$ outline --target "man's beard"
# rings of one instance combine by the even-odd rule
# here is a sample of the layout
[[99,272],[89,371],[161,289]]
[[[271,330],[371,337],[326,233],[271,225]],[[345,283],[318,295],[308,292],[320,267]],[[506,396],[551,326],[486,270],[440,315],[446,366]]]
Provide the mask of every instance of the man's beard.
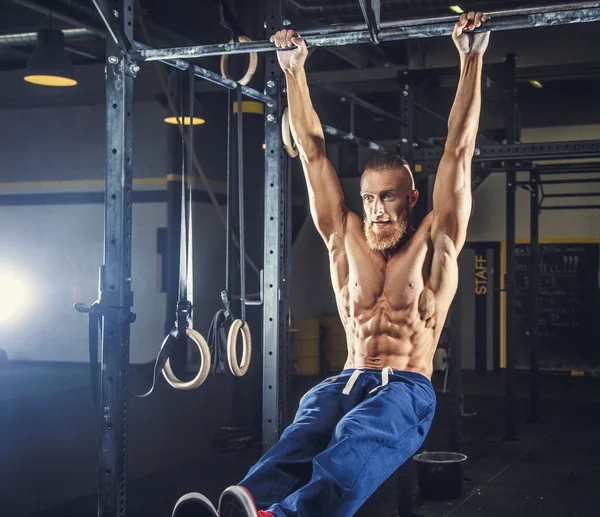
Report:
[[375,231],[371,222],[368,222],[366,217],[364,217],[364,231],[369,247],[375,251],[384,251],[396,248],[408,230],[410,215],[410,208],[408,207],[400,216],[397,221],[392,221],[383,228]]

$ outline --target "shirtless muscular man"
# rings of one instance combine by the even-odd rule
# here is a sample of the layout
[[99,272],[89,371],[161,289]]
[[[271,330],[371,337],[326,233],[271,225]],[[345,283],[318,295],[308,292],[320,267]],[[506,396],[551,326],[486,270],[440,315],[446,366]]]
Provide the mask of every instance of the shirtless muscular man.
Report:
[[461,15],[452,37],[460,55],[461,73],[456,95],[449,119],[445,151],[438,168],[433,195],[433,209],[416,230],[410,226],[410,214],[419,197],[410,168],[401,157],[387,153],[378,154],[367,165],[359,183],[364,211],[363,218],[347,209],[337,175],[326,155],[325,138],[319,118],[312,105],[304,65],[308,53],[305,42],[292,30],[281,30],[270,38],[279,48],[296,47],[277,55],[286,78],[291,127],[299,151],[307,183],[313,220],[328,249],[332,281],[340,317],[347,335],[348,357],[343,372],[320,383],[303,396],[293,423],[284,432],[281,438],[250,471],[239,485],[227,488],[221,496],[218,513],[202,494],[188,494],[179,501],[175,510],[176,517],[348,517],[354,514],[373,492],[421,446],[430,427],[435,410],[435,394],[430,381],[433,357],[458,281],[457,256],[464,245],[471,208],[471,166],[480,116],[482,63],[490,32],[471,33],[489,19],[480,12]]

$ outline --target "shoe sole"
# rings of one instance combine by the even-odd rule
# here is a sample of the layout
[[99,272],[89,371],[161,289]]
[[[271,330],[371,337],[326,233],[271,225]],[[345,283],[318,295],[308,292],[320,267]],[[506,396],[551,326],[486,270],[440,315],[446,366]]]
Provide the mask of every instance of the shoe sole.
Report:
[[221,496],[219,502],[219,514],[221,510],[223,496],[228,494],[235,498],[242,506],[249,516],[254,517],[258,517],[258,514],[254,500],[252,496],[248,490],[243,487],[239,486],[233,486],[225,490]]
[[184,495],[177,501],[175,505],[173,510],[172,517],[176,517],[176,513],[181,505],[190,501],[199,501],[202,503],[212,511],[214,517],[218,517],[218,513],[211,502],[207,497],[199,493],[193,492]]

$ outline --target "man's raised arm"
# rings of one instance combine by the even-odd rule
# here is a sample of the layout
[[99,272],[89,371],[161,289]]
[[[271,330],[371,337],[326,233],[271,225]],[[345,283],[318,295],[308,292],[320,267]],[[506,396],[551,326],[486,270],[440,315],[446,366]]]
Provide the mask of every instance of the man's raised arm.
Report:
[[320,120],[311,102],[304,65],[308,52],[305,42],[292,30],[282,30],[271,36],[271,41],[281,48],[297,47],[291,50],[277,52],[279,63],[286,77],[290,124],[292,133],[298,147],[307,183],[312,217],[319,232],[328,245],[333,234],[343,234],[347,212],[341,187],[336,173],[326,154],[325,139]]
[[438,167],[433,194],[433,209],[432,238],[435,247],[458,253],[464,245],[472,205],[471,192],[471,163],[475,148],[481,107],[481,82],[483,55],[489,42],[489,32],[473,33],[468,32],[486,22],[489,18],[481,13],[462,14],[454,29],[453,38],[460,55],[461,69],[457,92],[448,123],[448,135],[443,156]]

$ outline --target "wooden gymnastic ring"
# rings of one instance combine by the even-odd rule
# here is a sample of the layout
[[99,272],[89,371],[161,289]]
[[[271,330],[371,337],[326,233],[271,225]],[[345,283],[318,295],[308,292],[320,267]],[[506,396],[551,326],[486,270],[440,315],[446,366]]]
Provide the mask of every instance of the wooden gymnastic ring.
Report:
[[[244,76],[239,80],[237,82],[242,85],[247,85],[252,79],[257,69],[258,61],[258,54],[252,51],[249,55],[249,63],[248,68]],[[231,77],[228,70],[229,54],[222,54],[220,63],[221,75],[226,78],[231,79]],[[250,42],[252,40],[244,36],[239,36],[239,42]],[[235,40],[231,40],[227,43],[233,43]]]
[[204,383],[209,374],[211,362],[210,350],[206,341],[200,333],[189,327],[186,331],[187,336],[196,344],[200,353],[200,368],[196,376],[190,381],[184,382],[176,377],[170,365],[170,361],[168,358],[163,369],[163,374],[168,383],[174,388],[180,390],[192,390],[197,388]]
[[[247,321],[242,327],[242,322],[240,319],[236,319],[231,326],[228,336],[227,345],[227,356],[230,369],[234,376],[240,377],[244,375],[247,371],[250,363],[252,347],[250,330]],[[241,364],[238,364],[237,357],[237,343],[238,333],[242,329],[243,346],[244,344]]]
[[281,134],[284,148],[289,156],[293,158],[297,157],[299,153],[297,148],[296,143],[291,132],[289,118],[289,108],[290,107],[286,106],[283,111],[282,117]]

